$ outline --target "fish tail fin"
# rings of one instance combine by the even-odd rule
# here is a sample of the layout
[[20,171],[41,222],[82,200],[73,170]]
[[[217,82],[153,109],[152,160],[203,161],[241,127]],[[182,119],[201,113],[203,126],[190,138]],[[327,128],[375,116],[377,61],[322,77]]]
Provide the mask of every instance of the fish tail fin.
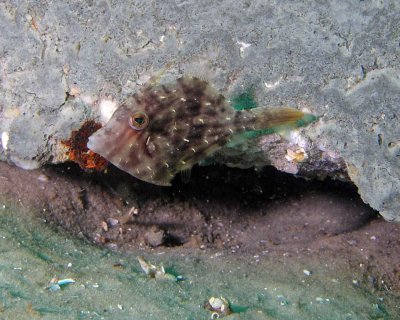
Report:
[[242,119],[236,122],[241,126],[240,131],[251,131],[258,130],[267,131],[263,134],[272,133],[282,130],[288,130],[306,126],[319,118],[313,114],[305,113],[297,109],[289,108],[278,108],[274,109],[260,108],[255,108],[248,110],[243,110],[238,117]]
[[263,135],[273,134],[274,133],[285,134],[289,131],[297,128],[306,126],[315,121],[318,120],[318,116],[308,113],[304,113],[300,110],[288,108],[275,109],[255,108],[250,110],[242,110],[237,116],[236,123],[237,125],[236,130],[237,134],[234,134],[226,146],[229,147],[235,147],[241,144],[246,140],[256,138]]

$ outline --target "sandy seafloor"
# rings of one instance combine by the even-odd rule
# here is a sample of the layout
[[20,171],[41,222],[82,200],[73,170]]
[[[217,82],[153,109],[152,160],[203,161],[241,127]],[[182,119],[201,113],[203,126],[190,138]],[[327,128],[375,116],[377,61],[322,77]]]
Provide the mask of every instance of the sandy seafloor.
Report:
[[[248,307],[247,311],[230,315],[226,319],[400,319],[399,243],[399,226],[384,221],[375,215],[347,230],[325,233],[308,239],[300,230],[297,219],[289,219],[294,214],[286,206],[281,213],[281,225],[287,224],[299,234],[300,240],[288,241],[278,237],[284,230],[277,227],[270,231],[275,240],[260,247],[248,245],[251,230],[242,229],[249,237],[242,237],[242,245],[233,250],[231,245],[225,247],[218,242],[202,242],[190,245],[161,246],[154,248],[144,245],[117,248],[97,245],[90,236],[77,234],[67,226],[57,227],[57,223],[48,223],[52,214],[42,215],[41,200],[25,202],[23,193],[16,193],[14,189],[23,178],[30,187],[32,192],[25,198],[40,198],[40,189],[34,187],[38,176],[42,184],[44,173],[49,181],[56,180],[53,169],[25,171],[1,164],[0,227],[0,319],[172,319],[210,319],[211,312],[204,308],[204,302],[211,297],[224,297],[236,306]],[[334,206],[339,214],[344,200],[323,190],[317,193],[314,189],[315,210],[311,209],[313,202],[302,202],[301,196],[296,203],[296,210],[301,216],[301,206],[306,205],[311,216],[321,216],[321,204]],[[137,260],[139,254],[155,264],[162,264],[167,270],[183,276],[184,280],[179,282],[151,279],[143,273]],[[45,288],[52,277],[73,278],[76,282],[54,292]],[[273,215],[279,215],[277,207],[273,207]],[[357,201],[355,207],[367,210]],[[255,225],[262,223],[255,218]]]

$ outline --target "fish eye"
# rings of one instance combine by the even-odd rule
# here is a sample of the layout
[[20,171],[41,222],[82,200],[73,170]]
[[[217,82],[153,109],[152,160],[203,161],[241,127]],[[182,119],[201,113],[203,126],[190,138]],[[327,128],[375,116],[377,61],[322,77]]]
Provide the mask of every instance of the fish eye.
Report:
[[148,116],[144,113],[143,112],[139,112],[132,115],[129,120],[129,124],[131,127],[132,128],[136,130],[142,130],[146,128],[149,122]]

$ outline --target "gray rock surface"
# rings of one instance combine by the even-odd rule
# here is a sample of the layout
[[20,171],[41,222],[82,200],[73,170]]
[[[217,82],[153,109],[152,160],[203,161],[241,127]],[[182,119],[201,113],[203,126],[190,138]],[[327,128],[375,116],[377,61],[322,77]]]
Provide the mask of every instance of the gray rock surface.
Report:
[[227,148],[215,156],[215,160],[234,166],[245,167],[271,164],[284,171],[308,176],[350,178],[358,187],[363,200],[379,211],[387,220],[400,221],[400,78],[399,74],[400,58],[400,3],[396,1],[343,1],[339,3],[278,1],[195,1],[191,0],[141,1],[13,1],[3,0],[0,4],[0,128],[1,137],[0,159],[28,169],[51,163],[66,161],[65,150],[59,141],[66,139],[88,119],[103,119],[104,110],[110,110],[152,76],[163,70],[162,81],[173,79],[184,73],[202,73],[206,64],[216,87],[229,97],[253,87],[258,104],[268,106],[285,105],[307,109],[321,116],[319,122],[296,132],[261,137],[234,148]]

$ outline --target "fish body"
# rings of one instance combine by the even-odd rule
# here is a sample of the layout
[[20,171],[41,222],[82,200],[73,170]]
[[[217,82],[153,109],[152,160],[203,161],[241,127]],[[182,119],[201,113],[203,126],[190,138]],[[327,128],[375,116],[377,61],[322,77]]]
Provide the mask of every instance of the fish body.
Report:
[[141,180],[161,186],[169,186],[171,181],[177,173],[189,169],[201,160],[209,156],[228,143],[234,135],[251,130],[262,130],[282,126],[298,126],[298,122],[304,119],[305,114],[299,110],[286,108],[277,109],[257,108],[235,111],[224,96],[218,92],[207,82],[195,77],[182,77],[173,82],[165,85],[148,84],[144,89],[127,99],[115,112],[107,124],[102,128],[89,137],[88,148],[106,159],[122,170]]

